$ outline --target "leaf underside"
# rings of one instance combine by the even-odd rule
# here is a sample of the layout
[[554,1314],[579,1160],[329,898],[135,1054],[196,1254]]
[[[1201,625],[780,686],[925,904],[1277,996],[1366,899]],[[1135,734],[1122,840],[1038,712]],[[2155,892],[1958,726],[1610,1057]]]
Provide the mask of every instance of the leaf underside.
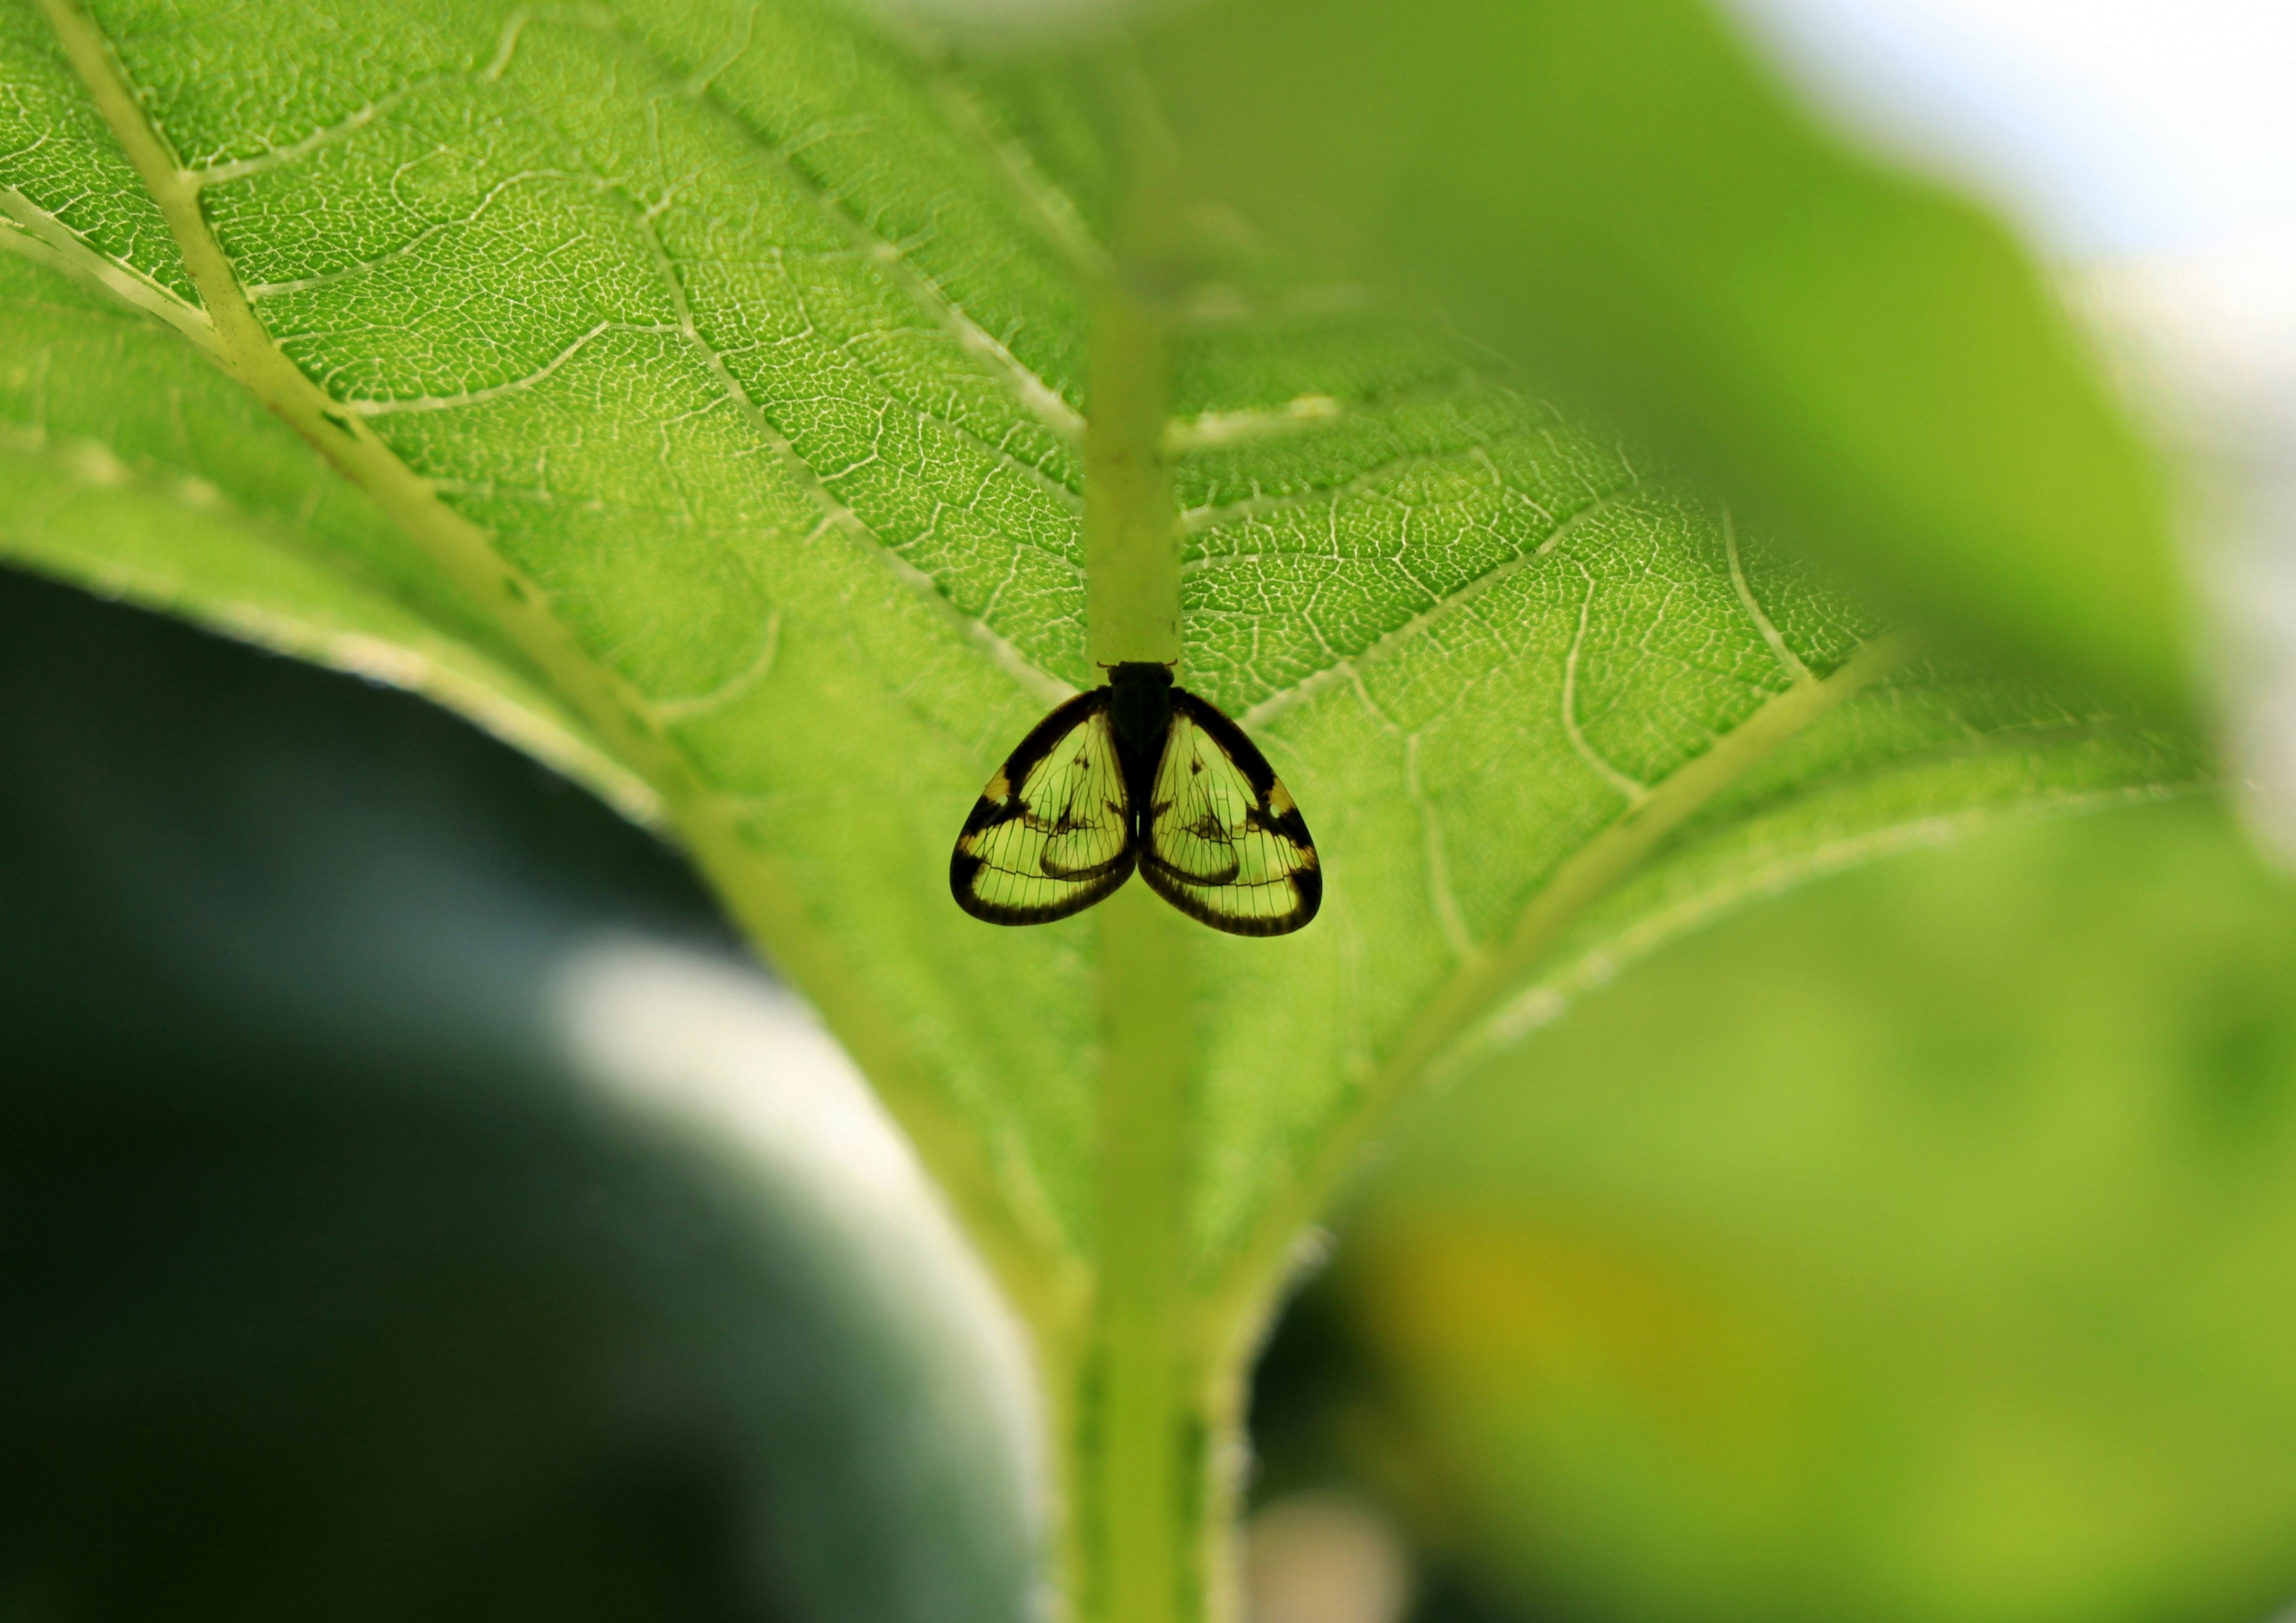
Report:
[[[1054,700],[1098,678],[1084,660],[1078,413],[1100,157],[1058,99],[914,53],[808,0],[537,9],[479,4],[97,4],[92,19],[269,338],[528,582],[586,660],[617,677],[690,775],[652,782],[502,616],[236,378],[174,236],[40,5],[1,4],[0,546],[10,559],[290,652],[422,689],[675,831],[706,813],[778,865],[712,874],[723,888],[774,885],[840,953],[764,941],[800,986],[896,1035],[988,1168],[1005,1242],[1052,1270],[1089,1261],[1095,1005],[1092,919],[997,930],[948,899],[948,845],[989,771]],[[1800,568],[1587,430],[1480,376],[1461,353],[1345,290],[1287,286],[1255,271],[1195,297],[1174,379],[1176,492],[1185,518],[1183,680],[1249,729],[1312,823],[1328,880],[1322,917],[1279,943],[1203,936],[1193,950],[1202,1046],[1192,1266],[1208,1280],[1250,1255],[1396,1047],[1456,980],[1501,955],[1557,873],[1602,873],[1600,898],[1515,974],[1439,1036],[1505,1042],[1603,963],[1741,896],[1982,819],[2174,789],[2199,770],[2179,740],[2087,705],[1912,655],[1830,693],[1881,628]],[[1763,743],[1700,771],[1760,716]]]

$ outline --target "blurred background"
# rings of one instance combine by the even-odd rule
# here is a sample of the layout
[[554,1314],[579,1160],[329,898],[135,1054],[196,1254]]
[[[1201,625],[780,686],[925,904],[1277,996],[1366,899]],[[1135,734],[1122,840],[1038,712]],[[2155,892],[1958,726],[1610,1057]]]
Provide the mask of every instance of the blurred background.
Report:
[[[1816,884],[1683,939],[1418,1110],[1371,1171],[1259,1368],[1250,1594],[1255,1623],[1653,1619],[2271,1619],[2296,1600],[2296,891],[2266,850],[2296,840],[2296,20],[2264,0],[1742,0],[1741,13],[1784,67],[1868,139],[1990,195],[2050,254],[2188,457],[2243,782],[2238,792],[2005,831]],[[0,1619],[212,1618],[1010,1619],[1040,1612],[1031,1560],[1046,1516],[1018,1347],[906,1152],[801,1007],[748,963],[675,855],[561,782],[428,706],[17,575],[0,579]]]

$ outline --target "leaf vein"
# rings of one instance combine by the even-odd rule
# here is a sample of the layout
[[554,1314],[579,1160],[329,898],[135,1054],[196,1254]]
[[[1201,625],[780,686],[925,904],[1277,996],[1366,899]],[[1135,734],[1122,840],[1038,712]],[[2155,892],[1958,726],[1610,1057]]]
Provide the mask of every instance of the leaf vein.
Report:
[[728,367],[722,355],[698,331],[678,269],[662,246],[650,219],[640,218],[639,228],[674,305],[675,330],[709,373],[717,386],[777,458],[787,474],[808,494],[839,532],[884,562],[900,582],[1032,696],[1054,703],[1074,691],[1030,660],[983,620],[959,607],[931,576],[901,555],[829,487]]
[[[1082,415],[1055,389],[972,316],[932,277],[915,267],[899,245],[885,238],[797,159],[803,143],[822,138],[827,131],[808,131],[785,141],[774,141],[705,86],[691,94],[693,100],[709,107],[777,165],[802,193],[914,303],[930,316],[989,375],[1001,381],[1020,406],[1066,443],[1081,446],[1084,429]],[[633,39],[633,49],[646,48]]]
[[1293,1236],[1390,1107],[1480,1028],[1496,1006],[1559,940],[1568,926],[1665,839],[1724,790],[1825,715],[1880,681],[1912,656],[1913,643],[1900,633],[1866,643],[1830,676],[1777,693],[1708,750],[1695,756],[1562,861],[1523,906],[1502,942],[1466,961],[1436,990],[1347,1103],[1340,1123],[1320,1135],[1308,1160],[1281,1178],[1206,1307],[1208,1324],[1259,1328],[1241,1304],[1266,1301]]
[[1361,650],[1264,697],[1238,718],[1248,728],[1263,725],[1340,682],[1353,679],[1360,668],[1391,656],[1393,650],[1553,551],[1570,535],[1637,489],[1643,481],[1637,477],[1603,494],[1556,524],[1535,546],[1521,549],[1499,560],[1441,596],[1404,623],[1382,634]]
[[1451,880],[1439,816],[1422,783],[1419,766],[1421,735],[1415,732],[1406,739],[1405,777],[1406,790],[1418,811],[1422,825],[1423,857],[1428,873],[1431,909],[1454,957],[1463,963],[1477,955],[1480,950],[1466,923]]
[[1583,733],[1578,713],[1578,668],[1588,629],[1596,586],[1592,571],[1579,565],[1587,586],[1580,602],[1576,627],[1565,656],[1559,711],[1562,727],[1575,754],[1612,789],[1626,799],[1629,808],[1641,806],[1651,795],[1650,785],[1624,772],[1593,747]]
[[219,341],[207,313],[127,264],[99,252],[52,213],[40,208],[14,188],[0,189],[0,213],[17,228],[0,233],[0,245],[106,293],[144,315],[157,318],[212,356],[219,352]]
[[1732,512],[1726,507],[1722,513],[1725,545],[1733,586],[1741,603],[1773,653],[1794,683],[1813,680],[1813,672],[1788,643],[1761,606],[1751,586],[1743,563]]

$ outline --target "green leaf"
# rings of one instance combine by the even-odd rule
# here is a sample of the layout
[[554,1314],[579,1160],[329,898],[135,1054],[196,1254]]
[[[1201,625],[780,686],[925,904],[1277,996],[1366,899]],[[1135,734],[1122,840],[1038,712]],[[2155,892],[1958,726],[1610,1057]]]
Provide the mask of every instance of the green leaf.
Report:
[[[1056,1392],[1131,1310],[1156,1317],[1218,1422],[1289,1254],[1382,1111],[1488,1028],[1569,940],[1658,930],[1721,898],[1959,820],[2152,791],[2199,770],[2186,742],[2119,714],[1930,656],[1600,435],[1482,375],[1461,348],[1392,312],[1335,305],[1306,284],[1199,289],[1170,338],[1167,450],[1182,531],[1183,680],[1243,722],[1306,809],[1329,874],[1324,916],[1296,939],[1243,942],[1182,925],[1134,888],[1093,914],[1026,931],[974,922],[947,895],[949,842],[988,774],[1051,702],[1095,676],[1086,657],[1083,416],[1108,157],[1089,120],[1041,85],[922,55],[810,0],[548,11],[455,4],[238,9],[14,0],[5,8],[0,395],[0,544],[20,561],[430,692],[660,817],[764,950],[813,1000],[912,1133],[1035,1328]],[[1114,1078],[1168,1089],[1137,1136]],[[1166,1235],[1109,1273],[1135,1226]]]
[[1855,152],[1795,105],[1703,0],[1457,0],[1416,8],[1373,0],[1234,0],[1190,9],[1151,37],[1150,59],[1198,185],[1346,267],[1419,291],[1542,382],[1603,408],[1819,555],[1952,632],[2161,696],[2185,688],[2185,602],[2161,471],[2112,402],[2102,373],[2031,262],[1998,224],[1944,190]]
[[1356,1214],[1329,1289],[1373,1357],[1363,1389],[1402,1398],[1408,1462],[1436,1533],[1540,1611],[1611,1618],[2201,1618],[2267,1615],[2289,1591],[2288,1519],[2296,1512],[2296,1357],[2285,1273],[2296,1234],[2295,895],[2261,865],[2221,804],[2202,800],[2021,830],[1880,865],[1682,942],[1552,1029],[1482,1056],[1413,1123]]

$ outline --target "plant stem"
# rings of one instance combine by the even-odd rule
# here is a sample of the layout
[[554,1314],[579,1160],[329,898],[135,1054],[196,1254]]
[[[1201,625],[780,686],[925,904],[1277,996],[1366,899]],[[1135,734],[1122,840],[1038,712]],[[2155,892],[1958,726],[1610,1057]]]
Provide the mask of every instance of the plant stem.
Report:
[[1091,358],[1091,393],[1085,436],[1086,504],[1084,524],[1088,657],[1103,666],[1128,661],[1177,663],[1180,658],[1180,533],[1163,450],[1168,369],[1168,338],[1161,321],[1125,278],[1140,267],[1122,262],[1111,273],[1095,303]]
[[1100,1105],[1098,1278],[1089,1346],[1080,1375],[1072,1482],[1078,1556],[1077,1614],[1095,1623],[1192,1623],[1203,1613],[1196,1534],[1204,1509],[1205,1436],[1197,1411],[1185,1262],[1185,1201],[1190,1167],[1194,1041],[1189,1018],[1186,922],[1137,885],[1113,896],[1101,910],[1102,1010],[1106,1046]]
[[[1070,1606],[1078,1623],[1201,1623],[1226,1499],[1211,1491],[1216,1425],[1208,1396],[1230,1385],[1206,1381],[1187,1262],[1197,1063],[1189,922],[1137,883],[1115,894],[1097,911],[1103,1051],[1097,1120],[1095,1286],[1089,1322],[1069,1403],[1066,1447]],[[1177,664],[1180,657],[1180,534],[1164,455],[1169,339],[1155,304],[1166,262],[1159,249],[1169,219],[1159,146],[1120,66],[1110,78],[1132,168],[1129,229],[1096,291],[1085,441],[1086,599],[1089,658],[1103,666],[1133,661]]]

